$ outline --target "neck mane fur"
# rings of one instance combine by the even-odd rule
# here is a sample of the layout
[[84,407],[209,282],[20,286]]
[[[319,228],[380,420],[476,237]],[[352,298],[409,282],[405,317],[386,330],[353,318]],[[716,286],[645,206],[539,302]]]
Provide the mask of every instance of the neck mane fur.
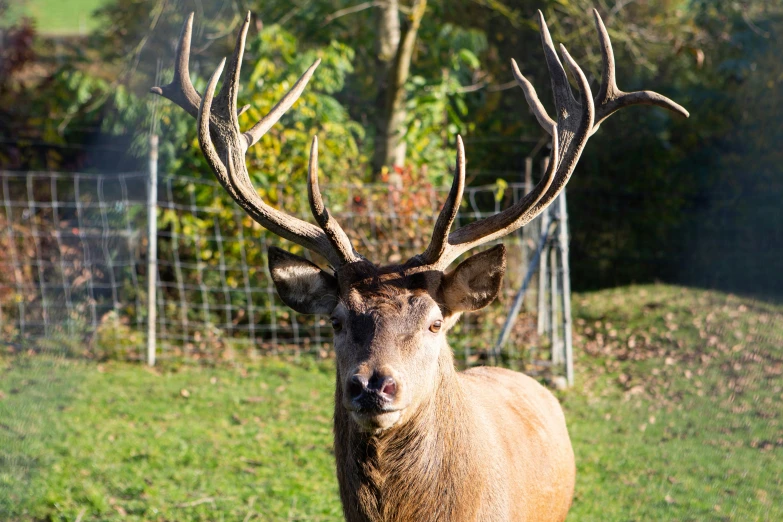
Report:
[[335,453],[340,491],[347,522],[397,522],[423,520],[432,521],[453,521],[474,519],[480,500],[471,501],[470,497],[477,497],[481,489],[480,466],[471,465],[476,456],[469,452],[471,432],[463,398],[452,362],[441,361],[451,366],[443,369],[434,395],[423,402],[415,413],[402,426],[395,426],[379,434],[361,433],[340,402],[341,392],[338,378],[335,414]]

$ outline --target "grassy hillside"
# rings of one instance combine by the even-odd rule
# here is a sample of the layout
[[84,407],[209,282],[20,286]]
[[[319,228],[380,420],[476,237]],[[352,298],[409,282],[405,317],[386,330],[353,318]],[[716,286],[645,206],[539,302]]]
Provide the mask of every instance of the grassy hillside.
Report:
[[[332,369],[330,363],[265,361],[236,368],[181,367],[159,372],[121,363],[99,364],[28,356],[0,358],[0,519],[21,520],[272,520],[341,520],[331,449]],[[570,520],[623,521],[678,520],[783,521],[783,308],[717,293],[662,286],[643,286],[575,296],[578,386],[562,395],[578,462],[578,484]]]
[[86,34],[97,26],[92,17],[93,11],[107,2],[107,0],[12,0],[10,4],[10,10],[6,20],[2,20],[3,24],[12,23],[22,17],[30,17],[34,19],[39,32],[46,35],[75,35]]
[[656,286],[604,291],[576,299],[580,348],[578,385],[564,399],[579,469],[573,520],[725,520],[748,521],[783,520],[783,322],[783,308],[712,292],[688,290],[676,287]]

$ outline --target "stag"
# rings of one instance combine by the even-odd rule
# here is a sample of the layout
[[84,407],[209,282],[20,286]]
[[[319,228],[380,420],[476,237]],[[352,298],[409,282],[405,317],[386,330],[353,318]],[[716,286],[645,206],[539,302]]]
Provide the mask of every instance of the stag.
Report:
[[542,14],[538,12],[542,42],[554,93],[556,119],[550,118],[532,86],[512,59],[513,74],[537,120],[553,140],[548,169],[532,191],[508,209],[450,232],[462,198],[465,181],[465,156],[462,140],[458,137],[454,182],[437,220],[427,249],[402,264],[377,265],[360,255],[324,205],[318,183],[317,138],[312,139],[308,177],[308,198],[317,226],[288,215],[264,203],[251,183],[243,156],[297,100],[320,62],[315,62],[270,113],[245,132],[239,130],[237,104],[241,65],[250,15],[244,20],[221,91],[213,95],[226,61],[222,60],[201,97],[192,86],[188,70],[193,14],[184,23],[177,49],[173,82],[150,90],[171,100],[197,119],[199,144],[212,170],[233,199],[257,222],[274,233],[324,257],[330,266],[325,270],[304,258],[270,247],[267,263],[280,298],[297,313],[329,315],[334,331],[336,382],[334,401],[334,444],[338,482],[345,517],[349,522],[472,521],[563,521],[570,507],[575,483],[575,461],[563,413],[554,395],[530,377],[500,368],[478,367],[458,373],[445,335],[463,313],[482,309],[496,299],[506,267],[505,247],[500,244],[466,259],[450,272],[447,267],[461,254],[515,231],[540,214],[565,187],[589,138],[609,115],[623,107],[639,104],[656,105],[688,117],[688,111],[662,95],[648,91],[625,93],[616,86],[614,56],[607,31],[596,10],[594,14],[603,58],[603,70],[599,92],[594,98],[585,74],[561,44],[561,53],[579,88],[578,100],[574,95]]

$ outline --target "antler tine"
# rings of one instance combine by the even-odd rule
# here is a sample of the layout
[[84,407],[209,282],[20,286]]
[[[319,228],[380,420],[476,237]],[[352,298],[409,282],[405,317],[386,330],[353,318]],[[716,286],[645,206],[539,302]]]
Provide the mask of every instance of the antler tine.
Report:
[[465,183],[465,168],[466,164],[464,146],[462,138],[458,134],[457,139],[457,154],[454,178],[446,201],[438,216],[429,245],[421,257],[425,264],[435,263],[444,253],[448,245],[448,238],[450,230],[457,215],[462,199]]
[[233,184],[231,184],[225,168],[215,147],[210,134],[210,117],[215,88],[225,65],[226,59],[223,58],[209,80],[205,94],[200,103],[197,115],[198,127],[198,136],[200,145],[205,157],[213,170],[217,175],[221,182],[225,181],[224,185],[233,197],[236,193]]
[[[578,104],[570,87],[565,70],[558,56],[555,48],[545,19],[541,10],[538,10],[538,14],[540,27],[540,33],[545,57],[550,75],[554,97],[555,105],[558,111],[562,112],[564,107],[567,110]],[[561,114],[555,115],[559,119]]]
[[616,70],[614,54],[608,32],[598,11],[594,8],[593,13],[601,47],[603,69],[601,86],[595,100],[596,114],[593,132],[598,128],[600,124],[614,112],[624,107],[640,104],[656,105],[689,118],[689,112],[680,105],[664,96],[652,91],[641,91],[626,93],[619,89],[616,82]]
[[228,69],[226,78],[222,85],[220,90],[214,101],[213,114],[223,120],[227,120],[239,133],[239,126],[237,112],[237,104],[238,92],[240,84],[240,76],[246,41],[247,34],[252,14],[248,12],[240,28],[231,58],[228,62]]
[[318,223],[325,233],[329,241],[336,252],[342,259],[343,264],[358,261],[362,259],[354,250],[348,237],[337,221],[333,219],[323,203],[318,182],[318,139],[315,135],[312,141],[308,171],[308,198],[312,213]]
[[[575,113],[565,112],[569,108],[558,106],[558,125],[560,129],[561,153],[560,164],[558,168],[558,175],[544,200],[550,195],[553,200],[568,180],[580,157],[582,151],[588,139],[593,125],[595,112],[591,89],[585,74],[577,63],[568,52],[565,46],[560,44],[561,52],[579,87],[580,103],[574,100],[571,109]],[[565,89],[572,95],[572,91],[566,79]]]
[[210,166],[221,184],[238,204],[257,222],[273,233],[296,243],[323,256],[334,266],[341,266],[345,260],[332,246],[325,232],[316,226],[284,213],[267,205],[259,196],[252,184],[244,164],[244,151],[240,150],[241,144],[236,143],[232,144],[230,139],[226,140],[225,162],[221,161],[221,155],[212,140],[212,132],[210,126],[212,105],[214,97],[214,91],[225,64],[223,59],[209,81],[207,89],[199,107],[198,118],[198,137],[201,148]]
[[189,61],[194,13],[191,12],[183,25],[176,50],[175,67],[174,76],[171,83],[163,86],[152,87],[149,92],[165,97],[178,105],[192,116],[197,118],[201,98],[192,85],[189,75]]
[[250,129],[243,134],[247,142],[248,148],[258,142],[259,140],[282,116],[298,99],[304,90],[316,69],[322,61],[318,58],[302,75],[296,83],[265,117],[260,120]]
[[511,60],[513,73],[517,84],[521,87],[530,108],[539,123],[550,136],[553,135],[553,131],[555,123],[549,115],[538,97],[534,87],[522,74],[516,62],[513,58]]

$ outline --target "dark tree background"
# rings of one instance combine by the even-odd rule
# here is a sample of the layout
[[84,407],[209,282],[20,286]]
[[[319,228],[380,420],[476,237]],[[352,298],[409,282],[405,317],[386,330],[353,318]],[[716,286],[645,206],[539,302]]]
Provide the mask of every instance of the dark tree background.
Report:
[[[283,120],[280,129],[299,121],[303,130],[294,136],[274,135],[292,151],[282,166],[286,181],[300,180],[309,129],[333,135],[329,154],[353,159],[335,166],[346,179],[374,180],[402,161],[418,170],[425,165],[432,182],[447,183],[456,133],[465,135],[472,184],[519,181],[525,160],[543,136],[518,89],[511,84],[509,60],[514,56],[550,107],[549,85],[534,10],[543,9],[555,40],[564,42],[596,84],[601,64],[590,8],[599,9],[613,37],[621,89],[655,89],[684,105],[692,114],[687,121],[658,109],[635,108],[615,114],[590,141],[568,189],[574,288],[584,289],[660,280],[776,297],[783,296],[783,232],[781,164],[783,63],[777,54],[783,29],[783,7],[777,2],[651,1],[476,0],[373,2],[326,0],[293,3],[281,0],[225,2],[109,0],[96,14],[100,28],[87,38],[55,39],[36,33],[34,22],[21,20],[0,32],[0,167],[7,169],[124,170],[144,168],[144,137],[154,125],[165,129],[164,169],[190,175],[203,167],[194,148],[193,125],[144,93],[161,75],[165,78],[185,13],[196,10],[192,72],[201,88],[220,56],[228,53],[245,10],[255,13],[244,71],[252,104],[273,103],[279,94],[272,86],[297,75],[308,57],[329,56],[311,87],[315,114],[300,112]],[[279,161],[273,150],[258,150],[252,164],[273,167]]]

